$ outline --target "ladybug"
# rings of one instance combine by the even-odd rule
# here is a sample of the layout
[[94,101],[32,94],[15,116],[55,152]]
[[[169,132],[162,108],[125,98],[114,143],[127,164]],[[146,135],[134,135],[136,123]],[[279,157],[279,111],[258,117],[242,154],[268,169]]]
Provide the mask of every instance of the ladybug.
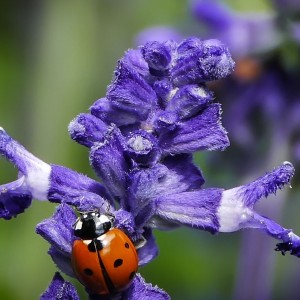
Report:
[[121,230],[113,227],[114,217],[107,214],[101,214],[94,211],[90,212],[81,213],[74,225],[74,234],[79,238],[74,241],[72,248],[72,252],[71,259],[74,272],[79,281],[93,294],[101,295],[117,293],[125,289],[132,281],[138,269],[138,257],[135,246],[127,235]]

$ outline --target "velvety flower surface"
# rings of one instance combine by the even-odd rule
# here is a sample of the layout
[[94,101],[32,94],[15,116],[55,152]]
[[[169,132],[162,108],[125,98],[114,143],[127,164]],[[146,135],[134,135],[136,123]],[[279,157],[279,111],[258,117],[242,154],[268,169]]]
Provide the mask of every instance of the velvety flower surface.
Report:
[[[282,242],[277,245],[277,250],[300,256],[300,238],[290,230],[284,228],[272,220],[262,216],[253,210],[256,202],[290,183],[295,170],[290,162],[286,162],[259,178],[245,185],[226,190],[219,188],[204,188],[204,178],[200,169],[194,164],[192,154],[197,151],[212,150],[224,150],[229,144],[227,133],[221,123],[221,105],[214,102],[214,95],[206,86],[207,82],[226,77],[233,71],[234,63],[227,48],[218,40],[200,40],[196,38],[188,38],[179,43],[173,41],[159,42],[150,42],[135,50],[130,50],[119,60],[114,77],[107,90],[106,96],[96,101],[90,108],[90,113],[82,113],[69,124],[69,131],[72,139],[89,148],[89,159],[91,165],[101,180],[102,184],[66,167],[46,164],[31,154],[1,128],[0,135],[0,153],[19,169],[19,178],[14,182],[0,186],[0,217],[7,219],[16,216],[30,206],[31,199],[48,200],[59,204],[53,216],[37,225],[36,231],[50,243],[49,254],[59,269],[69,276],[74,276],[71,264],[72,245],[75,239],[73,226],[76,219],[75,208],[80,211],[90,211],[96,209],[104,213],[109,210],[115,217],[115,227],[122,229],[135,243],[145,239],[144,245],[138,249],[139,265],[147,264],[157,256],[158,250],[152,229],[171,229],[183,225],[213,233],[234,231],[244,228],[258,228]],[[108,296],[89,295],[91,299],[170,299],[165,291],[144,282],[139,273],[124,292]],[[42,299],[52,299],[58,292],[62,299],[77,298],[74,289],[57,274]]]

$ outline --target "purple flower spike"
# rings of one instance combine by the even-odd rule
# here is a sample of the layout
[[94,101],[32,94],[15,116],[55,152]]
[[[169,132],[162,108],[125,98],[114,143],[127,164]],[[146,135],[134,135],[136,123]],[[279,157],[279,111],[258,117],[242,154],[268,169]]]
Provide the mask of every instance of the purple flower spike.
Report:
[[40,299],[43,300],[51,300],[55,299],[68,300],[79,300],[79,297],[74,286],[70,283],[64,280],[61,275],[57,272],[56,272],[54,276],[53,280],[47,290],[41,295]]
[[[183,225],[213,233],[234,231],[243,228],[258,228],[279,241],[276,250],[300,257],[300,238],[290,230],[284,228],[272,220],[260,215],[254,211],[255,202],[289,183],[294,173],[294,167],[288,162],[250,183],[228,190],[220,188],[203,188],[204,180],[201,170],[194,164],[192,154],[197,151],[225,149],[229,144],[227,133],[221,123],[221,105],[213,102],[213,95],[206,86],[206,82],[225,77],[232,71],[234,64],[226,47],[217,40],[202,41],[196,38],[189,38],[178,44],[173,41],[148,43],[136,50],[128,50],[118,64],[115,76],[104,97],[94,103],[87,114],[81,114],[70,123],[69,130],[72,139],[89,148],[90,163],[103,184],[63,166],[49,165],[39,160],[6,134],[4,130],[0,130],[0,153],[17,166],[20,174],[19,179],[0,187],[0,217],[7,218],[17,215],[30,205],[32,197],[60,204],[52,217],[38,224],[35,231],[51,244],[48,253],[59,269],[67,275],[74,277],[71,260],[72,246],[75,239],[74,226],[77,217],[74,208],[81,212],[98,212],[111,215],[111,223],[88,219],[83,231],[99,227],[98,233],[104,233],[101,229],[114,227],[124,232],[133,242],[137,250],[139,267],[148,263],[158,255],[158,249],[152,229],[173,229]],[[97,270],[103,272],[103,279],[111,287],[109,295],[88,295],[89,299],[112,300],[128,299],[169,300],[170,296],[162,290],[146,283],[138,273],[128,287],[120,291],[114,285],[114,277],[110,278],[110,270],[101,259],[101,251],[106,248],[105,240],[107,236],[102,235],[96,244],[103,247],[95,257]],[[73,287],[57,273],[48,290],[42,295],[42,299],[79,299]],[[86,282],[87,293],[94,289]],[[93,276],[92,269],[85,269],[88,275]],[[91,244],[85,241],[82,245],[89,245],[92,252]],[[95,236],[89,233],[88,238]]]
[[178,56],[174,62],[174,66],[171,71],[173,82],[175,86],[183,86],[181,85],[200,83],[215,80],[223,78],[229,75],[234,70],[234,63],[228,50],[219,40],[209,40],[201,42],[197,41],[185,40],[178,48]]

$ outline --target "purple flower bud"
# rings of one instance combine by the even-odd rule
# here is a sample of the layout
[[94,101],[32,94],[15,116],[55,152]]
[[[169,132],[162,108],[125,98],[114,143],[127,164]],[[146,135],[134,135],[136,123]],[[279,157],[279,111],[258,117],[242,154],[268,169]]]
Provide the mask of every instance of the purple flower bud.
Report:
[[175,86],[180,86],[188,84],[195,84],[224,78],[232,72],[234,67],[234,63],[228,50],[219,40],[208,40],[200,43],[199,40],[186,40],[178,48],[178,56],[174,62],[174,66],[171,70],[171,76]]
[[174,94],[177,90],[177,88],[174,89],[173,85],[172,84],[168,78],[167,79],[163,79],[159,81],[155,81],[153,85],[153,88],[156,93],[158,97],[158,102],[162,109],[165,109],[168,104],[168,103]]
[[124,197],[126,190],[126,174],[128,171],[128,165],[124,156],[124,151],[126,144],[118,128],[112,127],[102,143],[98,143],[94,145],[91,149],[90,156],[90,162],[99,177],[101,178],[111,194],[111,195],[117,199],[121,199]]
[[150,73],[155,76],[163,76],[168,74],[168,69],[169,69],[172,62],[172,58],[176,43],[170,41],[159,43],[161,42],[152,41],[154,42],[147,42],[141,49],[143,56],[145,60],[148,64],[149,65]]
[[126,112],[135,116],[138,120],[142,121],[146,120],[150,112],[154,109],[157,102],[157,97],[153,90],[144,78],[138,73],[130,66],[122,61],[120,61],[117,69],[115,74],[115,78],[110,86],[109,86],[107,94],[107,99],[111,102],[112,108],[120,110]]
[[178,126],[178,117],[176,113],[174,112],[167,111],[163,111],[159,113],[158,113],[154,122],[154,127],[156,131],[160,134],[160,136],[165,133],[168,134],[170,131],[174,131]]
[[172,98],[166,108],[166,111],[171,111],[176,113],[179,119],[186,119],[194,116],[199,113],[199,111],[203,109],[211,102],[213,98],[213,94],[205,86],[193,85],[188,85],[180,88]]
[[133,112],[131,112],[117,108],[113,107],[112,103],[108,100],[106,98],[102,98],[98,100],[90,107],[91,114],[105,122],[105,123],[110,125],[112,123],[118,126],[121,126],[133,124],[140,121],[137,115]]
[[149,166],[157,162],[160,157],[160,155],[157,143],[157,139],[152,135],[143,130],[139,130],[131,133],[127,138],[126,147],[126,151],[130,158],[132,158],[138,165],[143,166]]
[[92,147],[94,143],[102,141],[104,134],[108,131],[108,126],[104,122],[90,114],[79,114],[69,125],[69,133],[72,139],[83,145],[88,147]]

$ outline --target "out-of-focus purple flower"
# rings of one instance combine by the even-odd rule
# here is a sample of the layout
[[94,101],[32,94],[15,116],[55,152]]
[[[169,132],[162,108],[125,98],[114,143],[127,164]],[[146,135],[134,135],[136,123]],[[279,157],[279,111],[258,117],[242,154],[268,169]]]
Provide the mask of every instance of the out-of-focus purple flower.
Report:
[[[152,41],[136,50],[130,50],[119,60],[114,77],[107,90],[106,97],[98,100],[91,106],[90,113],[81,114],[70,123],[69,130],[72,139],[89,148],[90,163],[103,184],[62,166],[49,165],[39,160],[13,139],[2,129],[0,133],[0,153],[13,163],[19,170],[19,179],[13,183],[2,185],[0,189],[1,216],[6,219],[16,216],[30,205],[31,199],[46,200],[60,204],[53,216],[37,225],[37,232],[50,243],[49,253],[58,268],[67,275],[74,276],[71,264],[72,245],[75,239],[73,225],[77,217],[72,207],[82,211],[98,210],[104,213],[108,210],[115,216],[115,226],[125,232],[134,243],[144,239],[146,243],[138,249],[139,265],[144,265],[154,259],[159,251],[151,229],[170,229],[183,225],[211,232],[230,232],[245,228],[258,228],[280,241],[276,249],[283,252],[289,251],[296,256],[300,255],[300,238],[289,230],[282,227],[274,221],[258,214],[253,208],[256,202],[290,183],[295,168],[288,161],[248,184],[227,190],[220,188],[203,188],[204,180],[201,170],[193,163],[192,154],[197,151],[212,150],[224,150],[229,144],[227,133],[221,123],[221,105],[213,102],[213,93],[208,90],[206,83],[226,77],[233,71],[234,63],[227,48],[218,40],[200,40],[196,38],[188,38],[179,43],[172,41],[160,42]],[[100,299],[170,299],[162,289],[146,284],[138,274],[130,286],[118,295],[96,297]],[[74,290],[57,275],[43,297],[51,299],[58,288],[68,297]]]
[[[236,12],[219,0],[192,0],[191,5],[191,11],[200,23],[198,28],[205,26],[205,35],[217,38],[226,43],[237,62],[235,71],[232,77],[226,80],[224,84],[216,87],[216,94],[220,93],[225,100],[227,114],[225,116],[224,121],[234,141],[245,147],[245,151],[251,152],[256,156],[255,148],[258,143],[257,126],[251,126],[250,119],[254,120],[258,112],[262,115],[264,124],[271,124],[274,138],[289,143],[288,137],[293,136],[299,127],[297,112],[299,111],[300,91],[297,79],[300,75],[298,66],[300,65],[299,48],[299,21],[296,16],[300,8],[299,1],[284,1],[276,0],[272,1],[276,12],[267,12],[263,14],[253,13]],[[260,137],[266,136],[260,131]],[[273,149],[277,145],[270,144]],[[266,133],[270,137],[270,132]]]
[[299,12],[300,8],[300,2],[297,0],[272,0],[273,4],[280,10],[286,10],[290,12],[288,13],[292,13],[291,14]]
[[203,35],[217,38],[224,42],[229,47],[230,51],[235,58],[239,58],[247,55],[269,50],[277,46],[281,40],[281,34],[276,29],[276,19],[274,15],[269,13],[238,13],[231,9],[222,2],[217,0],[193,0],[191,3],[191,12],[202,25],[206,28],[206,33]]

